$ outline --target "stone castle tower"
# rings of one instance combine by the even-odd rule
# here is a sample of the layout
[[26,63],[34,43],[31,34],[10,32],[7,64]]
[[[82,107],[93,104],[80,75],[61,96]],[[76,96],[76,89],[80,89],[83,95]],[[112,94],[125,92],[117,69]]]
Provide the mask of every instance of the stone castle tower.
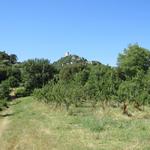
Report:
[[70,54],[71,53],[67,52],[65,53],[65,57],[70,56]]

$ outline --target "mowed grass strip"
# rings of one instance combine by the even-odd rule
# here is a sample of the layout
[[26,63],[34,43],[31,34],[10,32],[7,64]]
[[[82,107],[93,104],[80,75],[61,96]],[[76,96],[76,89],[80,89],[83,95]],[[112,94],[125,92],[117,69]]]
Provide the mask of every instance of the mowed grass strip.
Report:
[[123,116],[119,108],[109,108],[105,112],[98,108],[94,110],[91,109],[79,108],[75,110],[76,115],[70,115],[62,108],[54,109],[54,108],[41,103],[37,101],[31,97],[26,97],[13,102],[11,106],[12,114],[8,118],[10,122],[8,128],[4,132],[0,140],[0,150],[131,150],[149,150],[150,148],[149,141],[150,143],[150,108],[145,108],[145,112],[134,112],[134,117]]

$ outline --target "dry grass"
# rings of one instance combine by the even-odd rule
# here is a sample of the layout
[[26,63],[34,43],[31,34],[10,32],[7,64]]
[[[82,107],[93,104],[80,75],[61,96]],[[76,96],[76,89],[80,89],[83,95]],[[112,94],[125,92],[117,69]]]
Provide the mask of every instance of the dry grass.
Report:
[[120,108],[109,108],[103,112],[100,108],[95,109],[94,111],[89,108],[79,108],[75,110],[73,109],[76,113],[76,115],[69,115],[65,110],[61,109],[55,110],[47,106],[36,101],[32,97],[28,97],[19,100],[14,103],[11,107],[13,111],[13,115],[7,116],[10,122],[8,128],[4,131],[0,140],[0,150],[143,150],[149,150],[150,148],[149,144],[150,138],[150,117],[150,108],[146,108],[144,112],[139,112],[132,109],[133,117],[130,118],[126,116],[122,115]]

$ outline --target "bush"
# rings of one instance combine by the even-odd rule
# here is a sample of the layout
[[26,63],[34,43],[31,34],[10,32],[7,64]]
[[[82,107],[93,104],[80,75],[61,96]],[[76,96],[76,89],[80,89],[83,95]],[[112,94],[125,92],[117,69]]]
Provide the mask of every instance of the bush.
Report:
[[0,99],[8,99],[9,97],[10,91],[9,82],[5,80],[6,81],[3,81],[0,85]]
[[19,80],[12,76],[10,78],[9,76],[8,83],[9,81],[9,86],[13,88],[16,87],[20,86],[19,85]]
[[23,87],[18,87],[20,88],[16,88],[15,92],[15,96],[18,98],[21,97],[25,97],[27,94],[26,89]]
[[8,108],[8,105],[6,100],[4,99],[5,100],[0,100],[0,110],[1,112],[4,108]]

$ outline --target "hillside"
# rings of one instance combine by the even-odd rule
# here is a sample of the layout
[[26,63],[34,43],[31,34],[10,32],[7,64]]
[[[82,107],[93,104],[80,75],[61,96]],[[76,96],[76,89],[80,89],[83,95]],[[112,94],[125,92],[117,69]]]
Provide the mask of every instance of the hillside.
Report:
[[8,55],[10,54],[8,54],[4,51],[0,51],[0,66],[3,65],[8,65],[15,64],[17,61],[17,56],[14,54]]
[[52,64],[58,69],[62,68],[63,66],[75,64],[94,64],[92,65],[102,64],[98,61],[89,61],[86,59],[82,57],[80,57],[76,55],[68,55],[70,56],[66,56],[61,58],[57,61]]
[[80,57],[76,55],[68,55],[70,56],[63,57],[61,58],[57,61],[53,63],[54,66],[59,69],[63,66],[72,64],[76,64],[80,63],[83,64],[88,63],[87,59],[86,59],[82,57]]

